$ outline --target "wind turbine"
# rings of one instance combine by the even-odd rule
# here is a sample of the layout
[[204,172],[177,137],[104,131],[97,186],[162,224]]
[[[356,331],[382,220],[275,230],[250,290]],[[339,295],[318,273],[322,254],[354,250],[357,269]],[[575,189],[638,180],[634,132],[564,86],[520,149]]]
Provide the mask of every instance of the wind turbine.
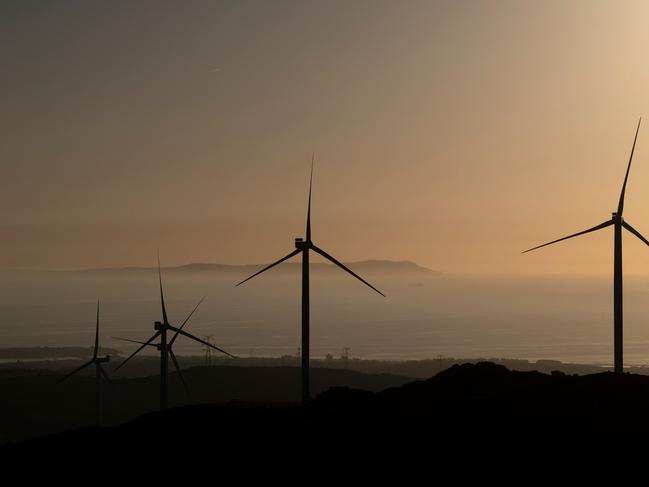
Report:
[[95,364],[96,391],[96,424],[100,426],[102,415],[102,389],[101,385],[102,376],[105,380],[110,381],[109,377],[103,369],[101,364],[110,362],[110,356],[108,355],[102,357],[98,356],[99,346],[99,300],[97,303],[96,330],[95,341],[93,353],[91,360],[69,373],[59,380],[58,383],[62,382],[89,366]]
[[301,342],[302,402],[307,403],[310,398],[310,379],[309,375],[310,319],[309,266],[309,251],[312,250],[353,276],[385,298],[384,294],[359,276],[333,257],[315,245],[311,237],[311,201],[312,187],[314,154],[312,158],[306,228],[306,239],[295,238],[295,250],[284,257],[266,267],[240,282],[236,286],[240,285],[260,274],[285,261],[301,253],[302,257],[302,332]]
[[623,373],[623,301],[622,256],[622,229],[623,227],[649,246],[649,241],[642,236],[639,232],[623,219],[623,213],[626,187],[641,120],[640,117],[637,127],[629,160],[619,200],[617,211],[612,213],[612,217],[600,224],[588,229],[532,248],[524,251],[522,253],[528,252],[565,240],[602,229],[614,225],[614,277],[613,281],[614,295],[614,369],[616,373]]
[[[160,352],[160,409],[165,410],[167,406],[168,357],[171,356],[175,366],[180,371],[179,365],[171,347],[172,347],[178,335],[183,335],[206,346],[210,347],[235,359],[233,355],[215,346],[186,332],[183,328],[202,300],[198,304],[186,319],[180,327],[174,327],[169,323],[166,311],[161,275],[159,254],[158,256],[158,268],[160,292],[163,322],[156,321],[154,325],[155,334],[145,342],[141,342],[141,346],[122,362],[115,370],[119,369],[144,348],[152,344],[159,336],[160,340],[159,344],[154,344]],[[167,341],[167,332],[176,332],[170,341]]]
[[[190,391],[183,375],[177,358],[173,351],[173,345],[178,337],[180,332],[176,332],[167,345],[167,349],[183,385],[185,391],[189,399],[192,399]],[[118,337],[112,337],[118,340],[134,343],[155,348],[159,351],[161,351],[161,343],[150,343]],[[182,330],[200,305],[204,301],[205,297],[204,295],[187,317],[179,328],[179,330]]]

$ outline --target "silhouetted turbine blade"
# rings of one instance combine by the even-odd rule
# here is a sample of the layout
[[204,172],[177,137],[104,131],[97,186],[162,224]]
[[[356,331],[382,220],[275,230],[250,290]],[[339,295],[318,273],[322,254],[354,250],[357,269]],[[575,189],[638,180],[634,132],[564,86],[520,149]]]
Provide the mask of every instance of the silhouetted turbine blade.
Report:
[[156,332],[147,342],[145,342],[116,368],[115,370],[118,370],[123,366],[132,358],[144,348],[156,339],[160,334],[160,332]]
[[164,324],[168,324],[168,322],[165,304],[164,299],[162,284],[161,275],[161,269],[160,262],[159,249],[158,252],[158,267],[159,279],[160,293],[162,309]]
[[146,345],[154,347],[158,346],[157,345],[152,343],[149,343],[141,341],[129,339],[118,337],[111,337],[114,339],[128,342],[132,343],[136,343],[142,345]]
[[78,372],[91,365],[94,363],[94,360],[90,360],[90,361],[84,364],[66,375],[58,381],[57,380],[57,384],[62,382]]
[[383,293],[352,271],[340,262],[325,252],[314,245],[310,247],[316,252],[350,274],[375,291],[384,297],[386,296]]
[[93,354],[93,358],[96,358],[98,353],[99,339],[99,299],[97,302],[97,307],[96,328],[96,332],[94,350]]
[[309,242],[311,241],[311,205],[312,185],[313,175],[314,157],[314,153],[312,153],[312,160],[310,178],[309,190],[308,205],[307,221],[306,230],[306,241]]
[[[206,296],[203,296],[191,312],[184,321],[178,329],[182,330],[194,313],[200,305],[204,300]],[[173,345],[178,335],[177,331],[172,338],[169,343],[169,346]]]
[[180,334],[198,342],[204,345],[216,350],[229,356],[232,358],[236,358],[235,356],[217,347],[212,344],[194,336],[187,332],[173,327],[170,327],[171,330],[175,331]]
[[624,204],[625,191],[629,174],[630,169],[636,143],[640,125],[641,121],[640,117],[638,124],[635,135],[629,160],[621,193],[618,208],[618,215],[622,216]]
[[281,263],[287,260],[300,253],[303,250],[297,249],[279,260],[257,272],[249,277],[238,283],[235,287],[240,285],[260,274]]
[[602,229],[609,226],[613,224],[613,220],[608,220],[608,221],[584,231],[573,234],[550,242],[531,248],[520,253],[526,253],[549,245],[565,240],[578,236]]
[[111,380],[101,365],[99,365],[99,369],[100,373],[104,378],[107,382],[111,382]]
[[645,238],[636,230],[629,224],[625,221],[623,221],[621,225],[637,237],[642,241],[649,246],[649,241]]
[[178,362],[176,357],[172,350],[170,348],[169,353],[180,378],[186,393],[189,399],[191,400],[191,394],[189,390],[188,386],[185,380]]

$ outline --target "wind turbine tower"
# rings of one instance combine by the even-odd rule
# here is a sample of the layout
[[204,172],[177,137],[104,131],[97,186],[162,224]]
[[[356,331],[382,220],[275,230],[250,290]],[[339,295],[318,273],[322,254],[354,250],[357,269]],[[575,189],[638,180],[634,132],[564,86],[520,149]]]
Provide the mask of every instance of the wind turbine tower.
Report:
[[311,200],[313,176],[313,168],[314,156],[312,156],[311,173],[310,177],[307,216],[305,238],[295,238],[295,250],[284,257],[266,267],[240,282],[236,286],[240,285],[260,274],[285,261],[299,254],[302,254],[302,302],[301,325],[301,338],[302,402],[307,403],[310,398],[310,382],[309,371],[310,349],[310,300],[309,277],[309,252],[313,251],[348,273],[379,294],[385,297],[383,293],[370,284],[333,257],[315,245],[312,240],[311,227]]
[[613,212],[611,218],[598,225],[588,229],[529,249],[521,253],[526,253],[558,242],[603,229],[610,226],[614,226],[614,259],[613,282],[614,312],[614,369],[616,373],[623,373],[623,279],[622,256],[622,228],[624,228],[649,246],[649,241],[627,222],[623,218],[626,187],[641,122],[641,118],[638,123],[618,204],[617,211]]
[[69,373],[59,380],[58,383],[62,382],[89,366],[95,364],[96,396],[96,416],[95,421],[97,426],[101,425],[103,413],[102,380],[102,378],[108,381],[110,381],[109,377],[102,367],[102,364],[110,362],[110,356],[108,355],[101,357],[98,355],[99,347],[99,301],[97,302],[96,329],[95,340],[92,358],[86,363]]

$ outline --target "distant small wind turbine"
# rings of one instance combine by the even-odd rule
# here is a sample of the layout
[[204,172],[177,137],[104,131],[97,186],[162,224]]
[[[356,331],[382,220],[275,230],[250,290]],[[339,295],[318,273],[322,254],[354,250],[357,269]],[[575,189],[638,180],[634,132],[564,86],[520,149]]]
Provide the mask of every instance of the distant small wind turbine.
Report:
[[101,364],[110,362],[110,356],[108,355],[101,357],[98,356],[99,346],[99,300],[97,304],[96,331],[94,348],[91,360],[69,373],[59,380],[58,383],[62,382],[89,366],[95,364],[96,393],[96,424],[101,426],[102,415],[103,411],[102,404],[102,383],[101,385],[102,376],[105,380],[110,381],[109,377],[103,369]]
[[301,340],[302,346],[301,360],[302,364],[302,402],[305,403],[309,401],[310,397],[310,379],[309,375],[310,343],[310,304],[309,281],[309,251],[312,250],[353,276],[385,298],[384,294],[359,276],[333,257],[318,247],[312,242],[311,235],[311,202],[313,171],[314,155],[312,155],[311,173],[309,187],[308,209],[307,213],[306,232],[306,240],[299,238],[295,238],[295,250],[286,256],[266,267],[240,282],[236,286],[240,285],[260,274],[285,261],[301,253],[302,257],[302,336]]
[[611,219],[591,228],[532,248],[521,252],[526,253],[558,242],[605,228],[609,226],[614,226],[614,277],[613,281],[614,293],[614,369],[616,373],[623,373],[623,296],[622,263],[622,231],[623,227],[649,246],[649,241],[642,236],[639,232],[623,219],[623,213],[626,187],[641,121],[640,117],[637,127],[629,160],[619,200],[617,211],[612,213]]
[[[119,369],[144,348],[152,344],[156,338],[160,337],[160,343],[154,344],[160,352],[160,410],[166,410],[168,401],[167,392],[168,370],[168,357],[171,356],[178,371],[180,372],[179,365],[171,347],[179,334],[205,345],[233,358],[236,358],[233,355],[215,346],[186,332],[183,328],[202,300],[198,304],[179,328],[175,327],[170,324],[167,317],[162,284],[160,262],[158,254],[158,272],[163,321],[162,322],[156,321],[153,327],[156,331],[152,337],[145,342],[140,342],[141,346],[122,362],[115,370]],[[169,342],[167,340],[167,332],[175,332],[175,334]],[[181,373],[181,377],[185,385],[184,379]]]

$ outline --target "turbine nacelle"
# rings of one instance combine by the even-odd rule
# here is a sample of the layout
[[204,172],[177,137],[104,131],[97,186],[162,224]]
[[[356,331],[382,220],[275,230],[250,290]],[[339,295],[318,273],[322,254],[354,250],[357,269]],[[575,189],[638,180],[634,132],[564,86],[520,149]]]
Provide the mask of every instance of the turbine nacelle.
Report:
[[95,358],[95,362],[100,363],[105,363],[110,362],[110,355],[106,355],[108,356],[101,357],[97,357]]
[[305,250],[309,248],[310,246],[310,242],[306,241],[302,238],[295,238],[295,248],[299,250]]
[[161,331],[166,328],[164,324],[162,322],[156,321],[154,324],[154,330],[159,331]]
[[612,212],[612,221],[617,222],[621,222],[623,221],[623,217],[616,212]]

